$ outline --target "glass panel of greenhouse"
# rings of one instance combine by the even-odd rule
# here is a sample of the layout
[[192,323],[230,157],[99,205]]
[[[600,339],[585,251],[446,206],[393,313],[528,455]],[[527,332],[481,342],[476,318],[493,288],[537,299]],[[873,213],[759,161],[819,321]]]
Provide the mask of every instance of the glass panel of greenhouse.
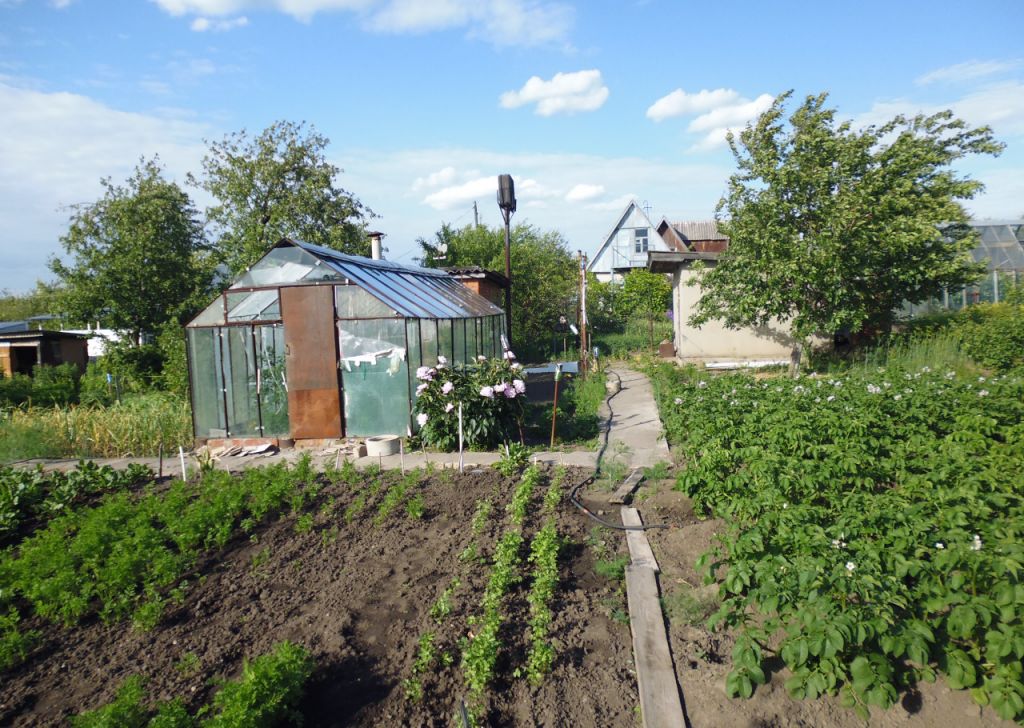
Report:
[[940,297],[915,305],[908,304],[903,307],[902,314],[910,317],[930,314],[948,310],[958,310],[978,303],[998,303],[1006,300],[1008,293],[1017,286],[1024,285],[1024,222],[1017,221],[1005,223],[976,223],[971,225],[980,240],[971,253],[975,261],[986,264],[987,270],[975,284],[961,288],[945,290]]
[[[239,277],[186,326],[195,437],[200,440],[333,437],[340,431],[346,436],[405,435],[412,431],[417,367],[437,365],[439,355],[455,363],[472,363],[478,355],[500,356],[499,334],[505,327],[503,310],[442,271],[348,255],[327,248],[285,239]],[[310,287],[332,287],[324,296]]]

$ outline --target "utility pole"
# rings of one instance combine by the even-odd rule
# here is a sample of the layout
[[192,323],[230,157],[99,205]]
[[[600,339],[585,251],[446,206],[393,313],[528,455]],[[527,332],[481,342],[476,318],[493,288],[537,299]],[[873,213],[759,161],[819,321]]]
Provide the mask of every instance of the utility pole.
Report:
[[586,253],[579,252],[580,260],[580,331],[581,359],[581,368],[585,374],[589,367],[589,342],[588,338],[586,298],[587,292],[587,281],[586,277],[587,259]]
[[475,200],[473,203],[474,223],[474,227],[477,228],[479,227],[479,216],[477,203]]

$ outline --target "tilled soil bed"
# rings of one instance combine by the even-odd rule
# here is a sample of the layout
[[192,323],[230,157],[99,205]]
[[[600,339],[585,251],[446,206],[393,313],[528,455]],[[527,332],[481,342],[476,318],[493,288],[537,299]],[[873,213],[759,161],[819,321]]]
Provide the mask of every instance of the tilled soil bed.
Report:
[[[125,622],[107,626],[94,618],[68,630],[31,618],[26,627],[42,631],[42,639],[24,663],[0,675],[0,725],[27,726],[65,724],[69,716],[107,704],[127,677],[142,674],[151,701],[180,697],[193,715],[211,700],[220,680],[238,677],[243,661],[266,653],[285,639],[304,646],[317,664],[300,708],[306,726],[454,726],[461,700],[471,702],[460,665],[460,640],[472,634],[496,541],[509,525],[507,505],[517,481],[490,469],[460,474],[440,471],[424,476],[413,490],[423,498],[424,516],[415,520],[401,505],[378,523],[374,521],[387,488],[381,487],[368,497],[366,485],[329,484],[306,511],[269,519],[248,535],[239,535],[220,552],[208,554],[191,576],[184,602],[170,609],[152,631],[140,631]],[[560,555],[560,580],[552,608],[555,615],[550,634],[556,655],[553,670],[538,688],[519,675],[528,649],[528,579],[522,579],[505,598],[507,618],[501,631],[497,678],[483,698],[476,700],[484,725],[605,726],[633,724],[637,702],[629,627],[611,619],[608,604],[622,598],[617,585],[595,574],[593,552],[584,545],[591,525],[563,499],[555,515],[558,532],[567,542]],[[413,675],[419,639],[432,631],[438,652],[451,664],[436,663],[427,674]],[[541,525],[538,513],[547,481],[537,488],[524,528],[523,576],[530,574],[524,555],[531,536]],[[430,615],[431,607],[456,578],[449,614],[439,620]],[[489,499],[494,505],[477,534],[470,525],[481,501]],[[363,497],[366,505],[346,523],[345,511]],[[570,470],[564,484],[565,489],[588,474]],[[410,684],[419,682],[421,697],[410,697]]]

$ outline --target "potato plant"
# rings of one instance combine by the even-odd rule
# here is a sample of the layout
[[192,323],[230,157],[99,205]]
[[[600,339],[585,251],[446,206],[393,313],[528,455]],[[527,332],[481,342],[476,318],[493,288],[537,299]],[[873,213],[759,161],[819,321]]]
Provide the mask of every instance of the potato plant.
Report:
[[44,472],[41,466],[31,470],[0,466],[0,539],[16,532],[23,522],[33,518],[48,518],[64,512],[74,505],[83,495],[121,490],[151,479],[153,475],[152,471],[144,465],[132,464],[120,471],[108,466],[100,466],[93,462],[82,460],[74,470],[66,472],[54,471]]
[[887,708],[897,700],[899,690],[940,674],[953,689],[970,689],[973,698],[1008,719],[1024,719],[1024,583],[1024,498],[1019,481],[1024,468],[1024,384],[1020,376],[967,376],[926,366],[913,370],[873,367],[838,376],[761,380],[738,374],[719,376],[663,369],[653,371],[663,421],[688,466],[677,481],[702,511],[723,517],[729,525],[717,549],[701,558],[710,578],[723,565],[722,607],[712,620],[739,630],[727,687],[731,695],[749,696],[765,678],[760,664],[767,644],[778,644],[778,654],[792,672],[786,687],[797,698],[839,693],[842,702],[866,717],[869,704]]

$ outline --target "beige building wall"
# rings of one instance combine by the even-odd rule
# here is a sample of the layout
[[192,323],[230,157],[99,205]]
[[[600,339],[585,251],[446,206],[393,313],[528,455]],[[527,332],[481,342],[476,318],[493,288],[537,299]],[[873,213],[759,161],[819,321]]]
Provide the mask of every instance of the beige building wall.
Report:
[[691,326],[688,321],[700,296],[700,287],[687,285],[697,274],[688,268],[678,267],[673,275],[673,305],[676,357],[684,361],[697,361],[707,363],[733,361],[789,361],[794,341],[782,325],[756,328],[728,329],[718,320],[712,320],[698,328]]

